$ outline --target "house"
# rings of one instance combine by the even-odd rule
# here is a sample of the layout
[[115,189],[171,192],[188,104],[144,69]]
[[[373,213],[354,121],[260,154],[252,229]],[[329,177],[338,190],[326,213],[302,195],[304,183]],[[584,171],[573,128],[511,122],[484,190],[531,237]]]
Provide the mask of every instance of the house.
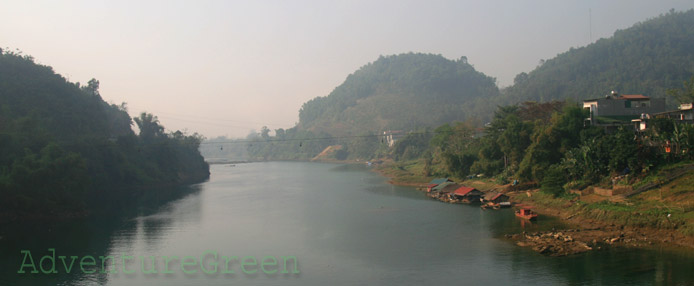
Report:
[[389,147],[393,147],[396,141],[398,140],[405,135],[403,131],[399,130],[394,131],[388,130],[390,131],[383,131],[383,134],[385,141]]
[[491,202],[497,204],[499,203],[508,201],[509,198],[510,197],[502,193],[493,192],[489,192],[484,195],[484,201],[489,202]]
[[428,192],[435,192],[437,193],[441,191],[442,189],[451,184],[455,184],[451,181],[447,181],[442,183],[435,185],[437,186],[432,187],[430,191]]
[[431,192],[433,188],[445,182],[453,182],[453,181],[447,178],[436,178],[438,179],[433,179],[427,186],[427,192]]
[[620,95],[614,91],[603,98],[583,100],[583,108],[590,111],[590,117],[586,119],[591,125],[602,126],[609,130],[616,127],[632,124],[632,120],[637,119],[644,119],[650,114],[660,113],[666,111],[665,98],[652,98],[642,95]]
[[448,194],[452,192],[456,189],[460,187],[459,185],[453,182],[447,181],[433,187],[427,194],[429,197],[445,201],[449,198]]
[[453,191],[450,195],[451,199],[458,200],[465,202],[479,202],[480,198],[483,194],[482,192],[474,188],[465,186],[459,186],[458,188]]
[[653,114],[654,118],[667,118],[687,123],[694,123],[694,111],[692,103],[679,104],[678,110],[662,112]]
[[632,121],[637,131],[643,131],[647,129],[648,125],[648,121],[653,118],[666,118],[674,120],[683,123],[694,124],[694,111],[692,103],[680,104],[677,110],[661,112],[645,115],[638,119],[633,119]]
[[456,183],[450,183],[452,184],[447,184],[447,185],[439,190],[439,193],[442,195],[450,194],[452,193],[461,187],[463,187],[462,186]]
[[438,179],[434,179],[428,184],[435,184],[437,185],[446,182],[454,182],[451,179],[447,178],[436,178]]

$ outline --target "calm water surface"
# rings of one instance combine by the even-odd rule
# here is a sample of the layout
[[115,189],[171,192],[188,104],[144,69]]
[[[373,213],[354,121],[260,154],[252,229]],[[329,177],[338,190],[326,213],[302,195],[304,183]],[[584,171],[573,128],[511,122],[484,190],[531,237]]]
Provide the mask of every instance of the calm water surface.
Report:
[[[156,206],[138,204],[138,213],[51,226],[5,229],[0,244],[2,273],[1,285],[344,285],[694,285],[694,254],[661,250],[641,250],[619,249],[561,258],[544,257],[503,239],[503,233],[521,230],[521,222],[513,216],[511,210],[485,211],[476,206],[446,204],[429,199],[415,189],[389,185],[384,178],[360,166],[291,162],[271,162],[212,166],[209,182],[189,187],[181,198]],[[220,256],[252,256],[261,259],[266,256],[296,256],[300,273],[274,274],[244,274],[237,260],[230,265],[235,274],[207,274],[203,273],[185,274],[180,269],[180,263],[172,263],[173,274],[141,274],[139,260],[128,265],[137,273],[63,273],[62,264],[57,263],[59,274],[17,275],[23,257],[20,250],[31,250],[35,260],[48,253],[47,248],[55,248],[57,255],[96,256],[157,256],[157,269],[161,272],[164,266],[162,256],[198,257],[206,251],[216,252]],[[557,221],[542,216],[538,224],[524,227],[534,230],[557,226]],[[113,266],[120,272],[120,259]]]

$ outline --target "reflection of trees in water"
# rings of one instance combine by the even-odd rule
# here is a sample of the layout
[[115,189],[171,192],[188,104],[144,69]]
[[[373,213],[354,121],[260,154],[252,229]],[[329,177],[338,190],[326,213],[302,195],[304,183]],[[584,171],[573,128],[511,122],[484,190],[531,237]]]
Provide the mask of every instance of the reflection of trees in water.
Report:
[[[495,258],[498,264],[511,263],[509,268],[514,279],[525,280],[537,280],[550,285],[687,285],[694,281],[694,273],[691,269],[694,262],[694,253],[689,253],[671,250],[653,249],[646,250],[614,247],[566,257],[547,257],[536,253],[530,249],[514,246],[509,253],[496,253]],[[542,273],[542,277],[532,277],[537,273]]]
[[[58,256],[67,256],[66,263],[70,264],[70,256],[93,256],[96,260],[97,270],[101,270],[101,261],[98,256],[108,256],[117,245],[132,244],[141,235],[148,244],[155,244],[163,236],[162,231],[167,229],[179,219],[190,220],[199,220],[202,207],[199,197],[200,185],[158,191],[136,201],[128,209],[111,215],[99,215],[86,219],[55,223],[26,223],[18,222],[0,227],[0,285],[44,285],[69,284],[104,284],[108,281],[105,273],[83,274],[79,267],[79,260],[75,260],[71,273],[67,274]],[[29,250],[37,267],[42,256],[51,254],[48,248],[54,248],[56,253],[56,269],[59,274],[17,274],[24,257],[20,250]],[[185,203],[185,216],[174,216],[180,203]],[[179,200],[186,196],[186,200]]]

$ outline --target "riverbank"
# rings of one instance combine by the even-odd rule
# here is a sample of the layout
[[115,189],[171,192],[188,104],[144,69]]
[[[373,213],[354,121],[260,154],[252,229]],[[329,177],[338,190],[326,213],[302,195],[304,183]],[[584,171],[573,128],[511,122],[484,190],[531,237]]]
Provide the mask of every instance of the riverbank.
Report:
[[[612,246],[643,247],[679,247],[694,251],[694,237],[683,233],[677,228],[675,223],[668,220],[667,215],[660,217],[649,217],[651,214],[632,213],[633,224],[622,222],[616,219],[608,217],[616,215],[600,208],[602,206],[619,206],[599,203],[585,203],[578,200],[567,200],[563,198],[553,198],[549,195],[534,190],[526,192],[517,192],[508,194],[513,202],[532,206],[534,211],[542,215],[557,217],[568,226],[564,229],[540,232],[509,234],[505,236],[514,241],[520,246],[529,247],[540,253],[553,256],[569,255]],[[653,223],[663,227],[652,227]]]
[[[594,194],[569,194],[557,197],[540,192],[536,189],[524,191],[509,191],[508,185],[500,185],[487,179],[453,180],[483,191],[501,191],[508,195],[513,203],[529,206],[540,215],[558,217],[567,227],[550,231],[526,233],[509,233],[504,236],[520,246],[531,248],[541,254],[553,256],[569,255],[616,246],[645,248],[660,247],[694,250],[694,193],[691,188],[694,184],[694,171],[689,170],[681,176],[661,185],[630,197],[622,196],[601,196]],[[408,165],[387,164],[376,169],[377,173],[389,178],[390,184],[413,186],[423,189],[432,178],[424,175],[423,169],[420,173],[416,164]],[[680,166],[679,170],[689,169],[689,166]]]

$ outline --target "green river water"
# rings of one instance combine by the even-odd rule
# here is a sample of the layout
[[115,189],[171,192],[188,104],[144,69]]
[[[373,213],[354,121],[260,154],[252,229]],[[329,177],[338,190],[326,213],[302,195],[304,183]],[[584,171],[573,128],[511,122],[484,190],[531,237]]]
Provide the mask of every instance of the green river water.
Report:
[[[432,200],[413,188],[389,185],[386,179],[362,166],[297,162],[269,162],[228,165],[212,165],[210,181],[171,191],[181,195],[174,198],[157,198],[148,203],[133,203],[133,213],[44,226],[29,225],[8,227],[0,232],[0,285],[683,285],[694,284],[694,257],[693,253],[659,249],[641,250],[619,248],[566,257],[545,257],[527,249],[518,247],[503,238],[504,233],[551,228],[559,222],[542,216],[536,224],[522,226],[511,210],[485,211],[474,205],[453,205]],[[44,270],[50,270],[52,252],[48,249],[55,249],[57,273],[30,273],[33,269],[26,265],[28,251],[37,266],[44,255]],[[60,256],[69,264],[72,256],[77,256],[69,275]],[[79,263],[87,256],[95,257],[93,266],[88,259],[82,270]],[[153,256],[156,273],[146,274],[151,269]],[[170,258],[167,271],[164,257]],[[104,268],[99,256],[105,257]]]

